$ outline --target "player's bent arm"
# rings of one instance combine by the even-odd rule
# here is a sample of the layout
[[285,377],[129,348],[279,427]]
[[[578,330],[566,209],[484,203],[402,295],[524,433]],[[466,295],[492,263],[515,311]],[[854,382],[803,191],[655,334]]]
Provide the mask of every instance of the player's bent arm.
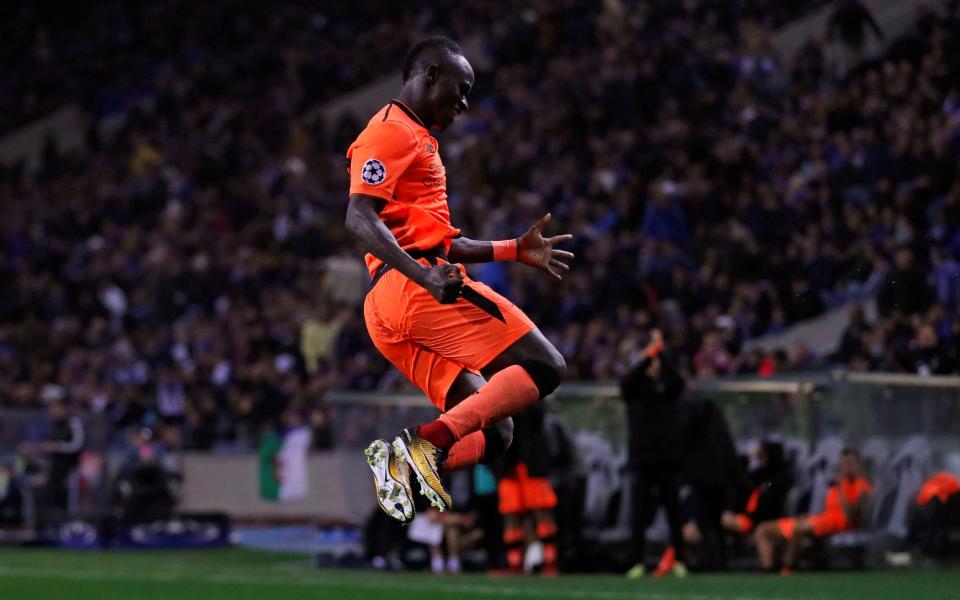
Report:
[[415,260],[400,247],[395,237],[378,216],[387,201],[382,199],[362,194],[353,194],[349,198],[345,224],[348,231],[360,242],[364,249],[400,272],[413,281],[422,285],[427,268]]
[[491,241],[474,240],[460,236],[452,240],[448,255],[450,261],[456,263],[477,263],[507,260],[516,260],[517,240]]
[[448,252],[448,261],[455,263],[476,263],[489,262],[493,261],[493,254],[492,243],[488,241],[474,240],[460,236],[462,237],[453,238]]
[[444,264],[427,267],[416,261],[400,247],[394,236],[379,217],[379,211],[383,208],[385,201],[379,198],[360,194],[352,194],[349,199],[345,226],[367,251],[425,289],[440,303],[451,303],[456,301],[463,283],[462,274],[455,265]]

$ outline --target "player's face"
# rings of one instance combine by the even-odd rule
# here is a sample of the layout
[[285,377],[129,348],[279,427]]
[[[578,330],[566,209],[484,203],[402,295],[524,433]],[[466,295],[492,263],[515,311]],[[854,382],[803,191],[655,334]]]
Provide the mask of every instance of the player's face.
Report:
[[859,460],[853,455],[843,455],[840,460],[840,469],[842,477],[849,478],[853,478],[857,476],[859,472]]
[[450,56],[438,66],[434,77],[430,84],[430,106],[433,125],[438,129],[443,130],[450,126],[456,118],[469,109],[467,98],[474,84],[474,75],[471,65],[463,56]]

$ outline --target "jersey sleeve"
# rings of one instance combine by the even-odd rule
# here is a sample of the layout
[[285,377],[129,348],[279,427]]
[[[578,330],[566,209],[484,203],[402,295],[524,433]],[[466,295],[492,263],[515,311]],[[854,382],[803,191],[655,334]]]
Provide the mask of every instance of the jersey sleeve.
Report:
[[389,201],[395,200],[394,193],[398,180],[414,160],[417,152],[416,136],[405,124],[389,121],[384,121],[370,126],[360,135],[351,147],[348,153],[350,164],[350,194],[362,194],[377,197]]

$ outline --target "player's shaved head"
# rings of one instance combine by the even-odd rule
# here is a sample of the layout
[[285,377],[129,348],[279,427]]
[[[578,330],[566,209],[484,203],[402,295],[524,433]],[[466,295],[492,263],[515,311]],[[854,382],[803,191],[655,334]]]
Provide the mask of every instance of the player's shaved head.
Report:
[[403,85],[398,99],[415,112],[427,128],[446,129],[459,116],[467,111],[469,106],[467,98],[474,84],[474,71],[457,43],[443,36],[435,36],[418,42],[409,51],[402,65]]
[[444,36],[432,36],[416,43],[408,51],[402,65],[402,79],[405,83],[411,76],[424,70],[430,65],[440,63],[452,56],[463,56],[462,50],[456,42]]

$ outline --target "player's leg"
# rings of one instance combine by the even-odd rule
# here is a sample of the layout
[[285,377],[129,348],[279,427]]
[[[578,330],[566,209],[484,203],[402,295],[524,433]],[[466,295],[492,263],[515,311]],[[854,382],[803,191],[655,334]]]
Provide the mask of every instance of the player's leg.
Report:
[[[364,316],[366,327],[375,346],[397,369],[426,393],[434,403],[438,403],[436,387],[431,387],[423,373],[428,372],[433,375],[434,386],[441,386],[445,391],[460,369],[409,340],[408,336],[400,325],[403,319],[403,306],[395,300],[402,296],[405,282],[395,271],[387,274],[368,294],[364,303]],[[411,483],[411,468],[409,463],[395,452],[392,444],[382,440],[374,440],[365,450],[366,459],[374,475],[375,488],[378,504],[390,516],[402,522],[407,522],[413,519],[415,513]]]
[[503,540],[506,554],[508,574],[520,574],[523,570],[523,561],[526,542],[526,535],[524,519],[526,514],[520,487],[516,464],[503,475],[498,483],[498,509],[503,518]]
[[[784,534],[782,530],[781,523],[777,521],[764,521],[757,526],[754,533],[759,563],[762,569],[769,571],[773,569],[775,565],[775,554],[777,546],[784,540]],[[782,519],[779,521],[785,521],[788,519]]]
[[738,534],[742,535],[748,533],[752,527],[749,523],[749,518],[745,515],[741,513],[735,513],[726,509],[721,515],[721,524],[724,530],[730,533]]
[[487,378],[513,365],[518,365],[524,368],[530,375],[537,387],[541,398],[549,394],[559,385],[566,373],[566,363],[562,355],[542,333],[539,329],[533,329],[508,347],[480,370]]
[[458,573],[462,572],[461,556],[462,550],[462,532],[459,520],[458,519],[445,524],[445,532],[444,537],[447,553],[446,568],[446,572],[451,573]]
[[645,551],[646,531],[654,514],[656,508],[653,492],[654,483],[647,469],[640,468],[634,470],[632,474],[632,493],[634,505],[631,522],[633,547],[636,563],[626,574],[628,578],[636,578],[643,577],[646,571],[644,562],[645,558]]
[[685,563],[686,559],[685,546],[682,530],[684,521],[681,511],[679,496],[679,471],[669,468],[657,470],[657,485],[661,501],[666,513],[669,527],[669,533],[672,546],[674,550],[672,561],[668,561],[663,567],[664,572],[668,571],[680,577],[687,575]]
[[[508,416],[491,423],[479,430],[471,432],[447,445],[451,440],[445,437],[442,441],[438,441],[431,428],[440,428],[445,436],[450,431],[438,420],[416,428],[406,429],[392,442],[393,453],[409,466],[419,483],[421,492],[436,507],[444,510],[451,505],[452,501],[441,480],[441,471],[451,471],[467,468],[481,462],[491,462],[500,456],[511,443],[513,432],[513,421]],[[441,406],[456,406],[463,400],[488,385],[482,377],[465,369],[460,369],[459,373],[449,385]],[[433,361],[443,361],[442,357],[433,355]],[[422,378],[414,376],[414,382]]]
[[566,371],[565,361],[561,355],[538,329],[533,329],[501,352],[480,368],[487,379],[487,383],[455,405],[449,408],[435,421],[420,428],[418,434],[439,448],[448,448],[456,441],[471,433],[492,425],[527,408],[539,399],[551,393],[559,384]]
[[558,529],[551,509],[538,509],[533,511],[533,515],[535,520],[536,534],[543,547],[544,557],[543,574],[549,576],[556,575],[558,571],[557,556],[557,535]]
[[[443,412],[436,420],[402,432],[393,443],[394,451],[405,459],[422,484],[421,488],[434,505],[442,509],[448,505],[449,495],[443,488],[439,475],[449,452],[454,444],[481,430],[492,428],[531,405],[556,387],[565,371],[563,359],[522,311],[487,286],[467,279],[474,300],[463,298],[452,304],[439,304],[431,297],[418,298],[424,294],[413,288],[408,289],[405,328],[407,342],[417,346],[428,359],[423,368],[414,365],[412,379],[428,392]],[[462,369],[486,374],[488,380],[454,404],[446,406],[447,397]],[[440,367],[439,359],[446,360],[445,368],[455,364],[461,366],[453,379],[436,375],[431,367]],[[463,449],[471,448],[474,456],[478,454],[482,441],[475,435]],[[502,440],[509,426],[506,422],[500,427]]]
[[519,574],[523,572],[523,563],[526,538],[526,534],[524,526],[523,513],[504,514],[504,527],[503,540],[506,550],[507,569],[510,574]]
[[[451,448],[444,464],[444,470],[453,471],[470,467],[478,463],[488,464],[500,457],[513,441],[513,420],[508,417],[495,424],[461,438]],[[451,386],[447,393],[445,405],[449,410],[480,389],[486,382],[484,378],[464,369]]]
[[[541,386],[537,382],[546,378],[553,382],[545,393],[549,393],[559,380],[557,358],[551,363],[531,360],[529,365],[514,364],[494,372],[484,384],[480,385],[481,378],[458,377],[449,387],[460,386],[451,398],[454,404],[435,420],[415,428],[404,430],[393,443],[394,452],[408,462],[421,484],[421,489],[435,507],[442,508],[449,506],[449,495],[443,487],[439,474],[455,444],[460,446],[449,468],[460,468],[476,463],[487,451],[488,443],[490,455],[498,454],[506,448],[512,435],[510,416],[528,407],[541,397]],[[536,379],[531,373],[541,373]],[[461,392],[474,390],[466,395]],[[540,339],[545,339],[537,332]]]
[[[405,461],[399,460],[388,442],[379,439],[373,441],[364,451],[365,457],[374,475],[375,492],[379,506],[390,516],[402,522],[407,522],[413,519],[415,513],[412,490],[410,483],[410,469]],[[374,343],[380,352],[406,375],[411,376],[404,367],[410,363],[408,359],[413,351],[402,335],[392,328],[380,307],[375,301],[375,295],[371,292],[367,297],[364,304],[364,316],[366,325]],[[385,284],[377,291],[384,292]]]
[[786,551],[784,557],[784,569],[786,573],[796,567],[796,561],[799,556],[800,550],[805,540],[813,534],[813,529],[808,519],[801,518],[797,520],[792,536],[788,541]]

